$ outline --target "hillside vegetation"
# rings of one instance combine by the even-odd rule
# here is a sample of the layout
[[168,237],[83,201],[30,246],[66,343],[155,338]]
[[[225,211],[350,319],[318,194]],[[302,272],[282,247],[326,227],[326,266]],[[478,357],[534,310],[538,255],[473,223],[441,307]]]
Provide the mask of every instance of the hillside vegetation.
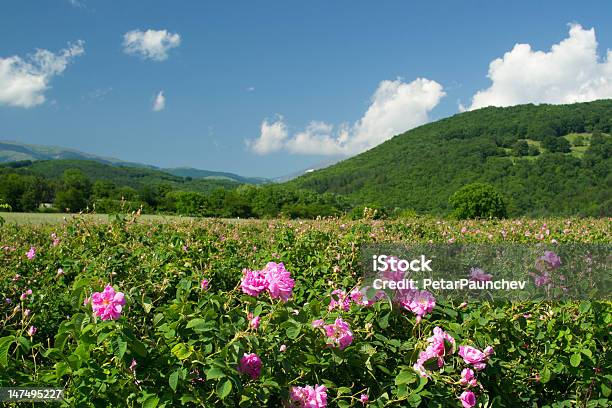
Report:
[[610,175],[612,144],[612,99],[594,102],[565,105],[526,105],[504,108],[491,107],[464,113],[410,130],[366,152],[327,168],[310,173],[291,181],[291,185],[320,192],[331,192],[345,195],[355,204],[364,204],[411,209],[420,213],[449,214],[449,196],[467,183],[482,182],[495,186],[503,193],[508,203],[509,216],[528,215],[532,216],[577,214],[599,216],[612,214],[612,179]]

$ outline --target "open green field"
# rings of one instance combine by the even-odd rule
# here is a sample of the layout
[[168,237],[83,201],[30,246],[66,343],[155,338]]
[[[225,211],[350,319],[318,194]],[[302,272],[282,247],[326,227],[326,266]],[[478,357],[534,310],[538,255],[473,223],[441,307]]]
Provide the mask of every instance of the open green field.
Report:
[[[109,220],[104,216],[73,217],[14,214],[0,229],[0,387],[57,387],[65,390],[64,407],[235,407],[326,406],[301,404],[307,394],[331,407],[362,407],[366,395],[368,407],[462,407],[459,397],[472,388],[481,407],[609,407],[612,376],[612,349],[609,341],[612,310],[610,299],[592,297],[588,300],[478,301],[469,296],[456,301],[422,291],[380,293],[363,283],[361,249],[374,244],[528,244],[545,257],[532,260],[534,278],[544,282],[541,292],[558,291],[572,278],[586,285],[588,280],[564,275],[573,260],[566,255],[564,244],[579,243],[609,246],[612,241],[612,219],[569,219],[452,221],[427,218],[380,221],[313,220],[309,221],[256,220],[236,223],[229,220],[144,217],[127,216]],[[589,267],[597,267],[587,252]]]
[[[36,225],[45,224],[56,224],[69,222],[76,217],[87,220],[98,222],[108,222],[112,220],[113,216],[105,214],[76,214],[54,213],[28,213],[6,212],[0,212],[0,216],[8,223],[21,225],[32,224]],[[143,215],[139,217],[143,221],[149,221],[157,223],[164,223],[180,221],[186,221],[193,220],[194,217],[165,215]]]

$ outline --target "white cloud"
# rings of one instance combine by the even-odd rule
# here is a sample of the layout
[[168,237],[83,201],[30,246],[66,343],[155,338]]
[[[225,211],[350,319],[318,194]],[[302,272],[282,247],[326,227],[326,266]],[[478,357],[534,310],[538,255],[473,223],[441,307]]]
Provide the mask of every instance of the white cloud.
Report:
[[85,4],[84,1],[78,0],[69,0],[69,2],[73,7],[80,8],[85,8]]
[[125,53],[133,55],[139,55],[144,58],[156,61],[162,61],[167,59],[169,50],[179,46],[181,42],[181,38],[179,34],[175,33],[171,33],[166,30],[152,30],[150,29],[145,31],[137,30],[130,31],[124,34],[124,39],[123,44]]
[[69,44],[69,47],[56,54],[44,49],[38,49],[35,53],[24,58],[17,55],[5,58],[0,57],[0,105],[4,105],[28,108],[44,103],[45,99],[44,92],[49,89],[51,79],[64,71],[73,58],[84,53],[84,42],[80,40],[73,44]]
[[164,91],[160,91],[156,96],[154,101],[152,110],[156,112],[160,111],[164,109],[166,104],[166,99],[164,95]]
[[262,122],[259,138],[252,140],[246,140],[247,146],[253,151],[258,154],[266,154],[282,150],[285,144],[289,133],[281,115],[277,115],[277,119],[273,122],[269,123],[267,119]]
[[569,103],[591,101],[597,99],[612,97],[612,51],[608,49],[606,59],[600,62],[598,57],[596,36],[593,28],[587,30],[576,24],[571,24],[569,31],[569,37],[552,46],[550,51],[534,51],[529,44],[516,44],[511,51],[506,52],[503,57],[493,60],[489,66],[488,77],[493,81],[489,88],[478,91],[473,97],[469,110],[487,106],[507,106],[525,103]]
[[247,146],[256,153],[263,154],[284,150],[296,154],[329,155],[350,155],[359,153],[371,148],[389,139],[393,136],[425,123],[429,120],[428,114],[445,95],[443,88],[439,83],[423,78],[419,78],[407,84],[402,79],[381,81],[372,98],[371,104],[361,119],[352,125],[344,124],[337,126],[313,120],[304,130],[289,137],[286,125],[281,117],[271,124],[266,121],[263,122],[259,138],[247,141]]

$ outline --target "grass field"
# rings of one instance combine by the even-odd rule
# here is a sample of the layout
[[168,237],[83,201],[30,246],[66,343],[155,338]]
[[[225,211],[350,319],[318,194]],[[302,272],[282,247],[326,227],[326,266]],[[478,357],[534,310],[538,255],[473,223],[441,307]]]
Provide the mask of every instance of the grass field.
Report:
[[[74,218],[79,217],[93,221],[100,222],[107,222],[113,218],[113,215],[103,214],[75,214],[53,213],[15,213],[0,213],[0,216],[8,223],[21,225],[28,224],[36,225],[49,224],[56,224],[68,222]],[[161,223],[165,223],[178,221],[193,220],[193,217],[161,215],[143,215],[139,218],[144,221],[153,221]]]

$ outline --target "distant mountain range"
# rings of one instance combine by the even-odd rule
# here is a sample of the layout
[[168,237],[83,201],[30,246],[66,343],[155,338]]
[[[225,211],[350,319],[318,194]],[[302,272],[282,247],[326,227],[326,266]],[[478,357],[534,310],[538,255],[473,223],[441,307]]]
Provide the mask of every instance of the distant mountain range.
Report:
[[12,141],[0,141],[0,163],[23,161],[60,160],[87,160],[114,166],[142,168],[157,170],[180,177],[196,179],[217,180],[233,181],[246,184],[263,184],[273,181],[269,179],[257,177],[246,177],[227,172],[220,172],[186,167],[168,168],[161,168],[154,166],[141,163],[131,162],[109,157],[100,156],[80,151],[75,149],[53,146],[28,144]]

